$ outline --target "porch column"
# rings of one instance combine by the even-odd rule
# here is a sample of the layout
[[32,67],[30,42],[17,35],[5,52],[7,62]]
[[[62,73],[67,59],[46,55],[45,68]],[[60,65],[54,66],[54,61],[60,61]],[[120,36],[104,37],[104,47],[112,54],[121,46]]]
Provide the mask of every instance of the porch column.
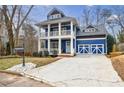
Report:
[[59,23],[59,36],[61,36],[61,23]]
[[38,38],[38,51],[39,53],[41,49],[41,45],[40,38]]
[[73,36],[74,31],[73,30],[73,22],[71,20],[71,35]]
[[50,24],[48,24],[48,34],[47,32],[49,38],[50,34]]
[[71,47],[70,45],[71,50],[71,54],[73,57],[74,53],[73,42],[73,38],[71,36]]
[[50,33],[50,24],[48,24],[48,51],[50,54],[50,37],[49,39]]
[[48,51],[50,54],[50,39],[48,39]]
[[59,48],[58,50],[60,51],[57,53],[61,54],[61,38],[59,38],[59,44],[58,42],[59,46],[58,44]]
[[41,49],[41,45],[40,38],[40,29],[42,28],[39,27],[38,39],[38,53]]

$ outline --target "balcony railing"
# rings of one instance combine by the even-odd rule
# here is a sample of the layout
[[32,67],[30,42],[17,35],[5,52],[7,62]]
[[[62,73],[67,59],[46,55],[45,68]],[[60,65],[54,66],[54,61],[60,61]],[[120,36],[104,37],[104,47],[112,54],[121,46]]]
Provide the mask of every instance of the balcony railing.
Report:
[[56,54],[54,53],[58,54],[58,48],[51,48],[50,51],[51,54]]
[[40,37],[47,37],[48,35],[48,33],[46,32],[42,32],[41,34],[40,32]]
[[62,30],[61,33],[61,35],[71,35],[71,31],[69,30]]
[[[62,30],[61,33],[62,36],[67,35],[71,35],[71,31],[69,30]],[[49,35],[52,36],[59,36],[59,31],[51,31]],[[48,32],[43,32],[39,35],[42,37],[47,37],[48,36]]]
[[50,36],[58,36],[59,35],[59,31],[51,31],[50,34]]

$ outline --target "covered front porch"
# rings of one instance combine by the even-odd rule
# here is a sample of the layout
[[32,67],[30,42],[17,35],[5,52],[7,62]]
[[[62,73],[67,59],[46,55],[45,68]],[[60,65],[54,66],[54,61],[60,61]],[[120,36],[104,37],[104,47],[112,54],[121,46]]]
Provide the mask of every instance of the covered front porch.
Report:
[[49,39],[45,40],[47,39],[41,40],[41,44],[40,42],[41,46],[40,44],[41,48],[40,46],[40,51],[43,50],[48,50],[49,54],[57,53],[57,55],[67,55],[74,56],[74,55],[76,51],[74,50],[76,50],[75,47],[75,40],[72,38],[68,38],[64,39],[58,38],[60,39]]

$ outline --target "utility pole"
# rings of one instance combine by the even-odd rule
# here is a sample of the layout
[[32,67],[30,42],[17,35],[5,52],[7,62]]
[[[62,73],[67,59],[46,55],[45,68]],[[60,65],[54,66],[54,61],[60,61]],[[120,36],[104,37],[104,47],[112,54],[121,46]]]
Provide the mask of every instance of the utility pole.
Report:
[[25,67],[25,34],[23,33],[24,34],[23,37],[23,61],[22,66]]

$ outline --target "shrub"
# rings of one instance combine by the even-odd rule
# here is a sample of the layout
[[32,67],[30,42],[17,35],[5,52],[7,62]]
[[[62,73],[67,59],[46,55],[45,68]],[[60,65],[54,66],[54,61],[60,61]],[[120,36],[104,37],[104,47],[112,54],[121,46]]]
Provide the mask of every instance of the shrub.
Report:
[[43,55],[43,51],[40,51],[38,54],[39,57],[42,57]]
[[33,52],[33,56],[36,57],[40,56],[39,55],[38,52]]
[[47,56],[49,56],[49,52],[45,50],[44,53],[45,58]]
[[120,43],[119,45],[118,43],[118,48],[120,52],[124,52],[124,43]]
[[109,34],[107,37],[107,54],[111,54],[109,53],[112,52],[113,48],[114,43],[115,45],[115,40],[112,35]]

